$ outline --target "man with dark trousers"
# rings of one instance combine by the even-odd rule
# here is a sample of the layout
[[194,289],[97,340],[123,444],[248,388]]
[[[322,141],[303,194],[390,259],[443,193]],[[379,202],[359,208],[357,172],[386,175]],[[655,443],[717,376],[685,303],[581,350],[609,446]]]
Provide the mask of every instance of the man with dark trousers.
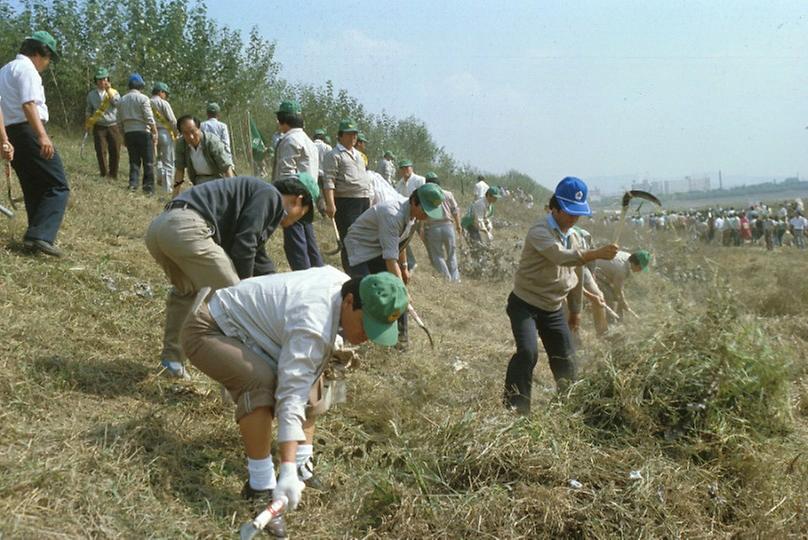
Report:
[[15,153],[12,165],[21,183],[28,219],[28,225],[23,242],[26,249],[57,257],[64,255],[54,244],[65,213],[70,191],[61,159],[45,129],[49,117],[41,75],[57,57],[56,40],[47,31],[37,31],[24,40],[16,58],[0,69],[0,105],[9,142]]
[[145,194],[149,195],[154,193],[154,148],[158,135],[150,100],[142,91],[145,87],[145,80],[137,73],[133,73],[128,80],[129,91],[121,98],[118,105],[117,118],[124,132],[124,139],[129,158],[129,190],[134,193],[138,188],[141,167],[143,168],[142,189]]
[[[345,238],[349,228],[359,216],[369,208],[373,193],[372,178],[367,174],[364,160],[361,153],[355,148],[359,129],[351,119],[344,119],[339,123],[338,144],[325,156],[323,192],[327,216],[334,219],[341,238]],[[347,272],[351,269],[345,250],[341,253],[343,269]]]
[[[278,129],[281,134],[275,146],[272,173],[272,182],[304,172],[316,179],[319,175],[319,150],[304,131],[304,120],[301,107],[297,101],[288,100],[282,102],[276,112]],[[313,213],[284,229],[284,251],[290,267],[294,271],[323,266],[323,260],[318,248],[312,221]]]
[[[533,370],[538,358],[537,333],[548,355],[550,367],[559,390],[563,391],[577,376],[571,330],[576,331],[579,325],[583,293],[582,265],[598,259],[613,259],[618,250],[618,245],[610,244],[597,249],[583,250],[572,230],[579,217],[592,215],[587,200],[587,185],[576,177],[566,177],[559,183],[549,204],[550,212],[543,216],[529,229],[514,280],[514,288],[507,301],[507,310],[516,344],[516,351],[508,365],[505,379],[504,404],[522,415],[530,412]],[[569,314],[565,320],[563,304],[566,298]]]
[[117,179],[122,138],[117,122],[117,104],[120,99],[120,95],[111,85],[109,79],[109,71],[105,68],[99,68],[94,75],[96,87],[89,92],[86,99],[85,116],[85,130],[92,130],[100,177],[104,178]]
[[166,205],[165,211],[153,220],[146,235],[146,245],[150,253],[166,273],[173,286],[167,298],[166,319],[161,364],[170,375],[185,379],[189,378],[183,363],[184,355],[180,345],[180,330],[201,288],[210,287],[214,290],[236,284],[239,280],[275,272],[275,266],[265,251],[265,243],[278,227],[287,227],[312,211],[314,201],[320,195],[316,180],[304,172],[271,184],[255,177],[238,177],[214,180],[197,185],[181,194]]

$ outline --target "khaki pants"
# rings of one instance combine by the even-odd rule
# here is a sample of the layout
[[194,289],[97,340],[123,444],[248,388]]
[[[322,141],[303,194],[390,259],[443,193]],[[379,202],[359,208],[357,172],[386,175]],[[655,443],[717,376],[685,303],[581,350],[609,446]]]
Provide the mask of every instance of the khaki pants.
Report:
[[181,328],[193,305],[197,292],[203,288],[210,287],[215,290],[237,284],[239,279],[231,260],[221,247],[213,241],[211,229],[205,220],[193,210],[176,208],[164,212],[153,220],[146,234],[146,246],[153,257],[163,269],[173,286],[167,298],[166,313],[166,322],[163,345],[162,358],[171,361],[183,361],[183,354],[179,341]]
[[[224,386],[228,390],[236,405],[235,418],[237,422],[243,417],[261,407],[268,407],[274,410],[277,377],[275,372],[269,363],[249,348],[240,340],[225,335],[210,314],[206,303],[202,302],[196,310],[188,317],[182,332],[182,341],[183,347],[191,363],[201,371]],[[305,413],[307,421],[325,412],[321,404],[323,400],[323,376],[313,385]]]

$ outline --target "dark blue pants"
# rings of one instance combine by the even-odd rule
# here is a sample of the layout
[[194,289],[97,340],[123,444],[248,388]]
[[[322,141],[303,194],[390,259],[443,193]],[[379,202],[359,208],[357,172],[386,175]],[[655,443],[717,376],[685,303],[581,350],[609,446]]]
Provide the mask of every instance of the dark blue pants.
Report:
[[[370,208],[370,199],[366,198],[347,198],[339,197],[335,199],[336,212],[334,217],[341,241],[345,239],[350,227],[361,214]],[[351,267],[349,263],[346,251],[342,248],[341,255],[342,266],[345,272],[350,274]]]
[[23,193],[28,219],[28,228],[24,236],[26,240],[43,240],[52,244],[54,243],[65,213],[70,191],[60,156],[56,151],[51,159],[45,159],[40,154],[41,147],[33,130],[28,123],[10,125],[6,128],[9,140],[15,149],[15,156],[12,165],[19,179]]
[[140,173],[141,165],[143,168],[143,183],[142,188],[145,193],[152,193],[154,190],[154,174],[153,170],[154,162],[154,148],[151,133],[137,131],[139,132],[127,132],[124,136],[129,158],[129,189],[138,187],[140,180]]
[[504,399],[506,406],[515,407],[519,412],[528,413],[530,409],[533,370],[537,362],[538,356],[537,333],[540,338],[549,358],[550,367],[560,391],[576,378],[573,339],[562,309],[551,312],[545,311],[525,302],[512,293],[508,296],[507,311],[516,344],[516,352],[510,360],[506,373]]
[[320,267],[324,265],[323,260],[317,245],[314,229],[312,223],[305,223],[299,220],[290,226],[283,229],[284,239],[284,250],[288,263],[293,271],[308,269],[312,267]]
[[[358,264],[349,268],[348,274],[352,278],[363,277],[367,275],[388,271],[385,261],[381,256]],[[399,318],[397,323],[399,334],[399,341],[408,341],[408,318],[406,310]]]

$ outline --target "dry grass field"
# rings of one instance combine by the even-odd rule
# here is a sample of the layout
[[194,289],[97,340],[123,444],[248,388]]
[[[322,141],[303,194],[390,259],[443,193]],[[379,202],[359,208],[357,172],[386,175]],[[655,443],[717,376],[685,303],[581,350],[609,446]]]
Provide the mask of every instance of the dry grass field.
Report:
[[[288,518],[289,531],[296,538],[702,538],[805,537],[808,533],[808,298],[807,252],[708,247],[667,235],[637,237],[627,229],[623,242],[629,249],[645,245],[656,254],[652,271],[632,276],[626,295],[641,318],[615,328],[606,340],[596,340],[588,313],[584,315],[583,347],[584,379],[562,396],[556,395],[545,357],[539,358],[531,417],[517,417],[500,407],[501,386],[513,343],[504,307],[512,280],[501,272],[448,285],[432,273],[420,241],[415,251],[420,263],[413,280],[412,299],[437,339],[433,352],[414,325],[407,354],[362,347],[362,367],[349,375],[350,399],[323,418],[314,444],[318,470],[331,486],[329,493],[305,492],[303,506]],[[0,491],[0,538],[234,538],[248,513],[238,494],[247,472],[231,410],[220,401],[218,387],[195,370],[191,384],[178,384],[157,373],[166,280],[143,246],[144,229],[166,201],[127,193],[123,178],[115,185],[97,179],[91,147],[80,161],[77,141],[58,141],[74,190],[59,242],[68,254],[62,261],[24,255],[19,251],[25,216],[0,221]],[[511,224],[496,231],[502,268],[542,209],[500,206],[496,216]],[[268,246],[276,261],[283,261],[279,234]],[[612,236],[593,225],[596,240]],[[323,242],[331,237],[320,223]]]

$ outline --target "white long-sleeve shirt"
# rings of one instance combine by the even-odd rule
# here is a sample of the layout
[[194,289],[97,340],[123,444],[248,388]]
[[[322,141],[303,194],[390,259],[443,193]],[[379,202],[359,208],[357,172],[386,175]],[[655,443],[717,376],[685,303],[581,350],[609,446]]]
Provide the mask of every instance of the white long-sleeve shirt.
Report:
[[49,116],[48,108],[46,104],[44,88],[41,77],[31,59],[25,55],[17,54],[14,60],[5,65],[0,70],[0,94],[4,98],[1,104],[5,126],[19,123],[28,122],[21,105],[30,102],[34,102],[42,123],[47,123]]
[[334,346],[339,326],[342,286],[350,277],[330,265],[301,271],[267,275],[243,280],[238,285],[216,291],[209,302],[209,311],[225,335],[238,339],[266,361],[276,371],[275,412],[278,421],[278,442],[301,441],[305,438],[302,428],[310,389],[322,372]]
[[292,176],[301,172],[307,172],[314,178],[318,177],[320,168],[319,161],[319,152],[314,143],[301,128],[292,128],[282,135],[278,141],[275,151],[274,166],[272,180],[275,181]]
[[213,117],[202,122],[200,125],[200,130],[216,135],[221,140],[225,148],[225,151],[232,161],[232,153],[230,145],[230,139],[228,125]]
[[405,197],[396,191],[390,183],[379,173],[372,171],[367,172],[373,182],[373,188],[374,192],[371,204],[374,205],[390,200],[398,200],[402,202],[406,201],[408,197]]
[[482,198],[484,198],[487,192],[490,187],[484,180],[480,180],[475,184],[474,189],[474,194],[475,200]]
[[413,173],[408,179],[400,178],[395,189],[403,196],[408,197],[415,191],[426,183],[425,177]]

